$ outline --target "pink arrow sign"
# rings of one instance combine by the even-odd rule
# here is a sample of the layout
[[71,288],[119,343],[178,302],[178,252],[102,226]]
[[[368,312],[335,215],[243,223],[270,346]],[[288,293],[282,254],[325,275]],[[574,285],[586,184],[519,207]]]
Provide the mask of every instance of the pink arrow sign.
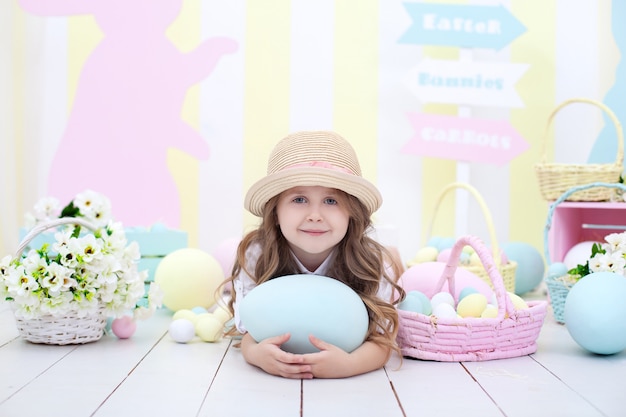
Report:
[[464,118],[444,115],[408,113],[408,117],[415,130],[415,134],[403,148],[401,152],[439,158],[471,162],[493,163],[499,165],[504,165],[526,150],[529,146],[522,136],[512,127],[508,121]]

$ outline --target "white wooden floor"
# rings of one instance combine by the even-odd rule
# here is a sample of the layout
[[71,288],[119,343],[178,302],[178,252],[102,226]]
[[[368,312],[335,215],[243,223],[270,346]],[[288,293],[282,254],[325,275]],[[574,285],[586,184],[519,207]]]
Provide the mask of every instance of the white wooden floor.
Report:
[[171,318],[165,310],[140,325],[132,339],[121,340],[107,334],[98,342],[77,346],[52,346],[31,344],[21,339],[15,328],[11,311],[0,303],[0,417],[59,416],[221,416],[323,417],[336,416],[463,416],[565,416],[569,417],[626,416],[626,352],[611,356],[597,356],[586,353],[570,338],[565,326],[556,324],[550,312],[541,333],[537,353],[525,357],[484,362],[442,363],[405,359],[398,370],[398,357],[393,357],[385,369],[356,377],[338,380],[289,380],[268,375],[246,364],[239,350],[227,340],[212,344],[198,341],[187,344],[176,344],[166,334]]

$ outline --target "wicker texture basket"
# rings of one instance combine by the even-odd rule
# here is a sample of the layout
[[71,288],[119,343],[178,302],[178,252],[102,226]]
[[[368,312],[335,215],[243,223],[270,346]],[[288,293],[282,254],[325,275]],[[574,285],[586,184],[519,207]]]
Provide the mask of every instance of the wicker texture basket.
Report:
[[[548,289],[549,298],[555,320],[560,323],[565,323],[564,312],[565,302],[570,289],[577,282],[577,277],[569,274],[561,276],[552,276],[546,275],[544,280]],[[590,189],[601,188],[608,190],[616,190],[622,193],[626,191],[626,186],[620,183],[607,183],[595,182],[597,183],[586,184],[571,188],[561,195],[550,205],[547,216],[543,234],[544,246],[544,255],[546,262],[549,266],[553,263],[549,251],[549,234],[552,224],[555,211],[558,205],[567,200],[572,194],[586,191]]]
[[547,310],[547,301],[529,301],[527,309],[516,310],[506,292],[501,276],[489,251],[478,237],[464,236],[459,239],[452,248],[452,252],[436,288],[440,291],[447,280],[450,293],[454,294],[454,276],[463,246],[469,245],[476,250],[492,281],[498,306],[498,313],[496,318],[439,318],[409,311],[398,310],[400,322],[397,340],[404,356],[425,360],[444,361],[480,361],[516,357],[534,353],[537,348],[536,341],[539,335]]
[[[554,109],[549,117],[544,134],[542,146],[542,160],[535,165],[535,171],[538,181],[541,194],[545,200],[550,201],[555,200],[570,188],[596,182],[617,183],[623,170],[624,145],[623,132],[621,124],[611,109],[602,103],[594,100],[582,98],[574,98],[565,101]],[[548,163],[546,155],[547,141],[553,120],[560,110],[573,103],[586,103],[594,105],[603,110],[614,123],[617,135],[617,150],[615,162],[602,164],[582,164]],[[610,189],[596,187],[591,189],[587,189],[570,194],[567,198],[568,201],[606,201],[611,199],[612,193]]]
[[[27,319],[20,317],[15,317],[17,327],[20,334],[25,340],[34,343],[54,345],[82,344],[97,341],[103,336],[107,319],[105,310],[102,306],[95,314],[85,316],[77,313],[59,317],[48,315],[44,315],[31,319]],[[59,218],[37,225],[22,239],[14,257],[20,258],[24,250],[33,239],[43,231],[63,225],[76,224],[91,230],[97,229],[89,222],[79,218]]]
[[[437,212],[445,196],[452,191],[456,189],[463,189],[468,191],[475,199],[481,208],[488,229],[494,261],[502,277],[506,291],[515,292],[515,276],[517,268],[517,262],[513,261],[509,261],[502,266],[500,252],[491,213],[480,193],[472,186],[466,183],[458,182],[447,185],[441,192],[436,201],[432,218],[428,228],[426,241],[428,241],[432,235],[433,228]],[[461,265],[461,267],[473,273],[492,286],[492,282],[486,270],[482,265],[479,264],[475,265]]]

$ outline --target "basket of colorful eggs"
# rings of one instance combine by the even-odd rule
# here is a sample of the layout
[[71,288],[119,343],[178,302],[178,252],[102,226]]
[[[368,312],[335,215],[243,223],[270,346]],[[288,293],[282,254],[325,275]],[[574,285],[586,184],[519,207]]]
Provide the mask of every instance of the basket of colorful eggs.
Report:
[[[526,301],[505,289],[502,277],[490,252],[479,238],[472,236],[465,236],[458,239],[453,246],[449,257],[434,288],[434,293],[430,300],[423,300],[420,304],[430,303],[430,312],[411,308],[412,295],[419,292],[408,291],[406,297],[398,306],[398,311],[400,324],[397,340],[403,355],[417,359],[440,361],[479,361],[515,357],[534,353],[537,348],[536,342],[547,312],[547,301]],[[475,292],[461,297],[456,291],[456,274],[461,252],[465,246],[472,246],[485,268],[493,286],[493,304],[484,293]],[[447,283],[447,293],[443,288]]]
[[[550,302],[555,320],[560,323],[565,323],[565,302],[571,288],[583,277],[594,272],[618,272],[623,273],[624,245],[619,243],[626,240],[626,236],[623,232],[621,235],[613,234],[605,237],[605,245],[596,244],[592,246],[589,260],[573,268],[569,268],[562,262],[552,262],[550,251],[549,237],[556,208],[562,203],[568,200],[572,194],[586,191],[595,188],[601,188],[623,194],[626,189],[626,185],[619,183],[606,183],[596,182],[570,188],[551,204],[547,216],[544,231],[544,254],[548,267],[545,279]],[[613,245],[608,243],[609,236],[617,242]],[[617,267],[620,271],[614,271]]]
[[[482,211],[487,226],[491,244],[491,249],[496,266],[503,279],[506,290],[511,292],[515,292],[515,285],[517,262],[506,258],[506,257],[499,247],[492,218],[491,213],[480,193],[472,186],[466,183],[456,182],[448,185],[443,189],[437,198],[432,217],[426,236],[427,246],[420,250],[413,261],[409,262],[409,266],[415,263],[438,260],[444,262],[449,255],[449,248],[439,251],[433,246],[428,246],[431,239],[435,219],[441,204],[447,194],[456,189],[463,189],[468,191],[475,199]],[[487,284],[492,285],[491,280],[486,270],[478,257],[470,247],[464,249],[459,263],[461,267],[468,270],[483,279]]]

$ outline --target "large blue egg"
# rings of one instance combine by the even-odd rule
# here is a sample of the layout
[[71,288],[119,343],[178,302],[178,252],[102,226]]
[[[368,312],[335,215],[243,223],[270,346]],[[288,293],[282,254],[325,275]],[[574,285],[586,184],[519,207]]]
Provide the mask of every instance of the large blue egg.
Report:
[[622,275],[609,272],[599,272],[587,275],[578,281],[570,290],[565,301],[564,313],[565,325],[572,338],[583,348],[593,353],[608,355],[618,353],[626,348],[626,278]]
[[283,350],[294,353],[311,353],[319,351],[307,339],[311,335],[339,347],[347,352],[351,352],[362,344],[365,339],[369,325],[368,313],[362,300],[350,287],[334,279],[324,276],[303,274],[279,277],[266,282],[252,289],[241,302],[239,313],[242,323],[253,338],[257,341],[287,333],[291,334],[290,339],[281,346]]

